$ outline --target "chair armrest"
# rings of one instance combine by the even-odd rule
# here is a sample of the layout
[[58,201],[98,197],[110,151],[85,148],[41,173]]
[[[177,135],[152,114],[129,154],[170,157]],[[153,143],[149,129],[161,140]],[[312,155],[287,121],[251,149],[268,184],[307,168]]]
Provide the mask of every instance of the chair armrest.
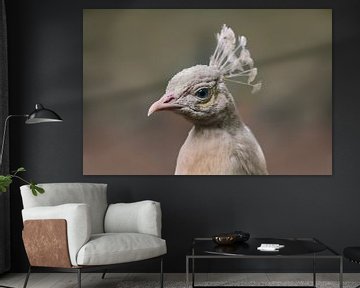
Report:
[[104,228],[106,233],[119,233],[123,232],[132,233],[140,233],[153,235],[161,238],[161,210],[160,203],[154,201],[146,200],[141,202],[110,204],[105,216]]
[[[22,210],[23,221],[30,220],[58,219],[62,219],[66,220],[67,228],[67,233],[68,247],[71,263],[73,266],[77,266],[76,257],[78,252],[83,245],[89,240],[91,233],[91,225],[89,209],[88,205],[80,203],[73,203],[69,204],[65,204],[56,206],[47,206],[28,208]],[[39,236],[33,241],[38,241],[42,238]]]
[[[23,241],[28,259],[31,266],[52,267],[57,267],[68,268],[72,267],[69,254],[67,235],[67,224],[65,219],[42,219],[40,220],[28,220],[24,221],[24,226],[22,234]],[[42,241],[36,241],[40,235]]]

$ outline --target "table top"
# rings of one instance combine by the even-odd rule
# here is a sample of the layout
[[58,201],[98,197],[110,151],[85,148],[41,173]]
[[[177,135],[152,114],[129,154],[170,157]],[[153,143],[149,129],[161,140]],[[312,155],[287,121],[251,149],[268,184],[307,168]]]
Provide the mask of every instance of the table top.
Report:
[[[248,241],[231,245],[218,245],[213,242],[211,238],[195,238],[193,241],[192,250],[191,252],[192,256],[206,256],[219,257],[223,256],[232,257],[230,256],[239,257],[271,257],[275,256],[279,257],[300,257],[307,256],[314,257],[312,256],[327,257],[341,257],[337,252],[315,238],[250,238]],[[267,244],[278,244],[285,246],[277,251],[261,251],[257,249],[262,243]]]

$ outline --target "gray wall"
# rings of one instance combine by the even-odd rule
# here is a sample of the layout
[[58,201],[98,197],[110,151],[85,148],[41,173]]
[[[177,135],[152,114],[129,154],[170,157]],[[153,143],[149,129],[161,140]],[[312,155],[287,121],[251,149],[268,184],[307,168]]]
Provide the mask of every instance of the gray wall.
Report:
[[[20,120],[13,121],[11,127],[11,165],[13,169],[23,164],[30,172],[26,176],[40,182],[105,182],[109,184],[109,202],[153,199],[161,202],[163,211],[163,235],[168,244],[168,255],[165,266],[165,271],[178,272],[185,270],[185,254],[188,250],[192,237],[212,235],[217,232],[238,229],[249,231],[253,236],[300,237],[315,236],[341,252],[343,246],[360,245],[359,213],[359,141],[360,131],[359,95],[357,86],[359,63],[359,3],[350,0],[343,4],[338,1],[312,1],[303,6],[317,8],[334,8],[334,23],[333,128],[334,176],[206,177],[102,176],[82,176],[82,8],[121,8],[119,1],[52,1],[38,0],[26,1],[8,0],[9,45],[10,112],[23,113],[32,109],[32,105],[39,102],[55,109],[66,121],[62,124],[49,126],[45,124],[25,127]],[[16,182],[12,187],[11,201],[12,223],[12,271],[24,271],[27,263],[21,239],[21,201]],[[241,7],[291,7],[291,1],[251,1],[241,2]],[[156,271],[155,263],[124,266],[127,271]],[[285,267],[284,263],[269,265],[251,262],[245,267],[274,270]],[[238,0],[220,4],[215,1],[204,1],[208,6],[239,7]],[[143,7],[140,2],[120,1],[128,7]],[[210,268],[227,270],[233,263],[220,267],[210,264]],[[357,270],[359,266],[347,265],[346,270]],[[199,0],[193,6],[202,7]],[[324,265],[330,269],[337,267]]]

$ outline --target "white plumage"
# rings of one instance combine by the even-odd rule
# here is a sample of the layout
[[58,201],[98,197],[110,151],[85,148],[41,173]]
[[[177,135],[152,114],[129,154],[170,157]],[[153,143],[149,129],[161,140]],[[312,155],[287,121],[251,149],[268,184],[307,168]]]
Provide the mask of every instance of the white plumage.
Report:
[[219,70],[222,75],[226,80],[237,77],[243,77],[247,78],[247,82],[239,81],[235,81],[238,83],[248,85],[253,87],[253,93],[258,91],[261,87],[261,82],[254,84],[252,84],[257,75],[257,68],[253,67],[254,63],[249,51],[246,47],[247,41],[246,36],[239,36],[237,47],[236,44],[236,38],[233,30],[225,25],[223,25],[221,32],[217,34],[217,46],[214,53],[210,58],[209,66]]

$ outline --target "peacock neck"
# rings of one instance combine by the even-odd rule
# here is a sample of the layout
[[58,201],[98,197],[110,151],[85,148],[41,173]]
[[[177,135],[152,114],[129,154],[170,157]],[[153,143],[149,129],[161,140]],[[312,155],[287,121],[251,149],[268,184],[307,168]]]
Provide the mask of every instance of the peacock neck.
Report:
[[245,125],[242,121],[239,113],[235,105],[230,105],[233,107],[228,107],[228,109],[222,113],[221,117],[219,117],[216,121],[204,123],[194,123],[194,129],[195,131],[204,130],[214,130],[221,129],[226,131],[232,134],[234,133],[245,126]]
[[235,121],[230,124],[220,123],[216,125],[195,125],[193,126],[193,130],[195,133],[200,132],[201,134],[207,131],[206,133],[218,133],[215,131],[219,131],[226,132],[231,135],[236,135],[238,131],[242,129],[242,128],[246,126],[240,120],[236,120],[238,121]]

